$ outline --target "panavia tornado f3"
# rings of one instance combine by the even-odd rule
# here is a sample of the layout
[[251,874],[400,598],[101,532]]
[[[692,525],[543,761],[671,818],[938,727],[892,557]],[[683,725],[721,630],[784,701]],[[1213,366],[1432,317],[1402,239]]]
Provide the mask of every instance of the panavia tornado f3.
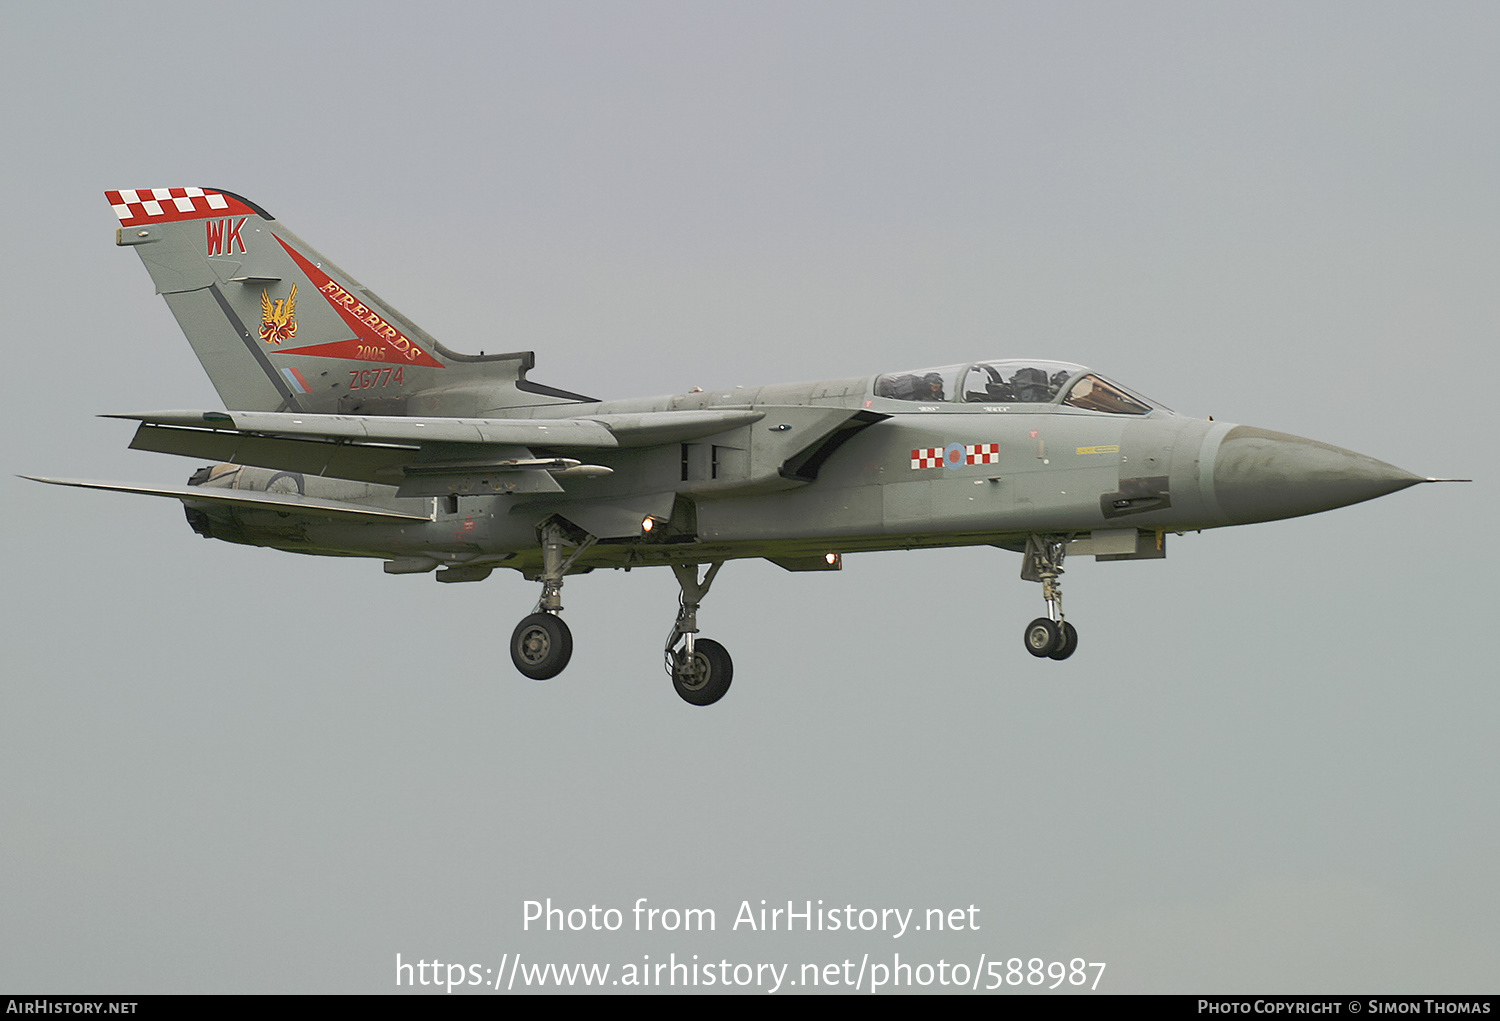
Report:
[[1040,583],[1047,613],[1024,626],[1023,646],[1034,657],[1065,661],[1077,648],[1079,633],[1063,613],[1060,581],[1065,553],[1112,561],[1164,557],[1167,534],[1298,516],[1352,504],[1430,481],[1370,457],[1294,435],[1182,416],[1084,366],[1049,360],[1001,359],[819,381],[605,401],[531,382],[532,351],[472,356],[449,350],[246,198],[215,189],[171,188],[106,192],[119,222],[117,245],[135,248],[229,410],[173,411],[115,416],[139,422],[131,448],[215,460],[178,487],[63,479],[39,481],[176,498],[200,536],[300,553],[379,558],[389,574],[433,572],[441,582],[476,582],[503,566],[541,583],[540,600],[513,632],[509,649],[518,671],[531,678],[552,678],[567,666],[574,642],[561,614],[564,578],[599,568],[670,567],[681,588],[680,606],[665,647],[666,668],[679,695],[694,706],[715,703],[732,683],[732,660],[722,644],[698,636],[699,607],[724,562],[762,557],[790,571],[840,570],[845,553],[986,544],[1022,554],[1021,578]]

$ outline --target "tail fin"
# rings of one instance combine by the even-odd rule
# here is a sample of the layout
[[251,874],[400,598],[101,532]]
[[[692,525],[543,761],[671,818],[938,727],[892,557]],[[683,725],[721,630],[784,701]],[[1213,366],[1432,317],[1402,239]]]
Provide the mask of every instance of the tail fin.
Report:
[[531,351],[478,357],[451,352],[284,227],[260,206],[229,192],[200,188],[114,190],[105,193],[120,221],[116,244],[135,247],[228,409],[402,415],[415,395],[424,414],[476,414],[492,408],[585,398],[524,382],[533,361]]

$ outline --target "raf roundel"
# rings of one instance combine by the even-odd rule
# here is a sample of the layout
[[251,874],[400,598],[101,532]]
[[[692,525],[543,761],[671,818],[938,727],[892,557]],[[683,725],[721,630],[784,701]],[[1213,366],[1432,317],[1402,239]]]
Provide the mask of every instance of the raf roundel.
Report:
[[951,469],[956,469],[964,466],[968,459],[966,445],[959,443],[951,443],[944,450],[944,467]]

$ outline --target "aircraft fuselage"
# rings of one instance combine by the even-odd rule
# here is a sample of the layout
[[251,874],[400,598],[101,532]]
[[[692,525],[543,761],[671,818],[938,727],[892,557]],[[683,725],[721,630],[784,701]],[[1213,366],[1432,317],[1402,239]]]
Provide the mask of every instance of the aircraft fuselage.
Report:
[[[601,451],[589,458],[614,474],[569,481],[565,502],[549,494],[397,498],[395,488],[303,475],[293,478],[303,495],[376,502],[430,518],[425,522],[351,524],[241,508],[205,508],[214,537],[308,553],[408,558],[416,570],[425,556],[454,565],[478,559],[531,573],[540,562],[535,522],[552,511],[581,518],[585,508],[624,517],[629,534],[612,536],[583,554],[576,568],[637,566],[757,557],[817,559],[831,553],[988,544],[1021,547],[1031,533],[1180,532],[1302,515],[1383,495],[1422,480],[1373,459],[1311,440],[1154,409],[1146,414],[1112,414],[1057,405],[929,404],[873,396],[869,376],[845,380],[682,394],[668,397],[529,409],[537,419],[701,410],[750,410],[762,413],[760,420],[690,442]],[[803,478],[789,471],[782,437],[819,427],[818,415],[840,418],[853,409],[870,417]],[[288,473],[245,468],[242,486],[257,489],[276,476],[288,487]],[[682,520],[681,498],[690,501],[692,520]],[[657,529],[640,527],[655,511]]]

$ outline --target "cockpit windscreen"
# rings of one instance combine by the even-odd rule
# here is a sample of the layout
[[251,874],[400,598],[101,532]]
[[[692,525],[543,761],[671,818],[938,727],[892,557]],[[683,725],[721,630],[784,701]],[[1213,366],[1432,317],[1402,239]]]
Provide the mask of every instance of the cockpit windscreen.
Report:
[[1152,404],[1080,366],[1071,363],[1031,360],[1009,360],[984,362],[884,374],[876,378],[873,391],[876,396],[918,402],[981,403],[990,405],[1039,404],[1060,404],[1085,410],[1117,414],[1145,415],[1154,409]]

